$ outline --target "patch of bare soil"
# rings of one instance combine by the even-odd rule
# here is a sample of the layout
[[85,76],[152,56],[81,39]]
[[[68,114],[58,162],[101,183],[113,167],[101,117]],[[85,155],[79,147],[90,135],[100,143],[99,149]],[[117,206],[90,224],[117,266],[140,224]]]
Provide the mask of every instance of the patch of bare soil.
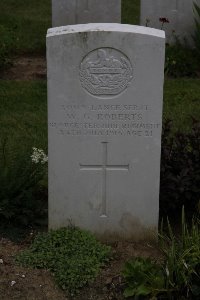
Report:
[[28,247],[27,241],[19,245],[2,238],[0,241],[0,300],[8,300],[12,299],[21,300],[78,300],[120,300],[124,299],[123,294],[123,289],[124,285],[122,276],[121,275],[121,271],[124,266],[125,261],[135,256],[150,257],[157,259],[159,259],[160,255],[157,249],[150,244],[144,243],[119,242],[112,244],[113,254],[113,258],[110,262],[101,272],[94,282],[82,289],[79,294],[73,297],[70,296],[56,286],[54,279],[48,270],[38,270],[20,267],[15,264],[14,258],[16,254]]
[[55,299],[63,300],[67,300],[65,293],[55,286],[53,278],[49,271],[45,270],[38,270],[20,267],[15,265],[14,259],[15,255],[25,248],[24,246],[20,245],[16,245],[8,240],[2,239],[0,242],[0,257],[1,261],[0,266],[0,300],[8,300],[12,299],[21,300],[57,300]]
[[0,74],[1,79],[8,80],[27,80],[46,79],[46,61],[45,57],[39,56],[34,57],[32,56],[21,56],[13,59],[12,65],[10,67]]

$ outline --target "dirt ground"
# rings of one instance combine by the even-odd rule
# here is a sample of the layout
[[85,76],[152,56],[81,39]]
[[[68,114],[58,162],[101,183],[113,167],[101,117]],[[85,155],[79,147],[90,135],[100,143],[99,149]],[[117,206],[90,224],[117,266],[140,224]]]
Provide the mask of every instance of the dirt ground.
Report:
[[6,80],[18,80],[16,81],[24,80],[22,81],[31,80],[35,80],[46,79],[46,72],[47,70],[46,65],[46,61],[45,57],[39,56],[21,56],[13,59],[12,64],[11,66],[4,71],[0,73],[0,78]]
[[48,270],[39,270],[20,267],[15,264],[15,255],[26,248],[30,245],[31,239],[27,239],[19,244],[14,243],[9,240],[4,238],[0,238],[0,300],[9,300],[13,299],[18,300],[85,300],[120,300],[124,299],[123,294],[123,279],[121,275],[121,271],[125,262],[132,257],[139,256],[159,259],[160,255],[155,246],[145,243],[117,242],[112,244],[113,255],[111,260],[108,264],[100,273],[93,283],[91,283],[80,291],[79,295],[72,297],[67,294],[56,286],[53,276]]

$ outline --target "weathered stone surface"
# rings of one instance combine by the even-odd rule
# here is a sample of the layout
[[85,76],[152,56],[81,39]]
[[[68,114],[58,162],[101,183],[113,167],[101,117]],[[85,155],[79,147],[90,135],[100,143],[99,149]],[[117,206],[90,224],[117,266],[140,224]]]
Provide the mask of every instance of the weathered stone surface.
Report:
[[144,238],[152,230],[157,230],[159,205],[159,188],[162,112],[164,56],[165,39],[163,31],[137,26],[113,24],[88,24],[62,27],[49,30],[47,36],[48,88],[49,152],[49,228],[57,228],[71,223],[104,236]]
[[193,2],[196,2],[200,7],[200,0],[141,0],[141,15],[140,24],[145,26],[147,23],[149,28],[150,27],[161,29],[163,23],[159,21],[159,18],[165,18],[169,20],[169,23],[164,23],[163,29],[166,33],[167,42],[172,44],[176,42],[177,38],[182,42],[186,42],[192,45],[193,43],[192,35],[193,35],[195,26],[194,17],[195,17],[193,7]]
[[52,0],[52,27],[60,26],[76,24],[95,23],[121,23],[121,0]]

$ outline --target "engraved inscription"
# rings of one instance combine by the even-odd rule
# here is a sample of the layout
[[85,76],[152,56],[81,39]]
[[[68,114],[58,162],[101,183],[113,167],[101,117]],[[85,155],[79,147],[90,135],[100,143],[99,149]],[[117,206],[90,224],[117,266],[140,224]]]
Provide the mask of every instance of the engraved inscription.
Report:
[[118,50],[111,48],[99,48],[89,53],[82,61],[80,65],[80,80],[83,88],[91,94],[99,96],[108,96],[117,95],[124,91],[128,86],[133,77],[133,70],[132,66],[128,57]]
[[93,164],[80,164],[80,170],[85,171],[102,171],[102,208],[101,217],[107,217],[107,171],[129,171],[129,164],[125,165],[112,165],[108,164],[107,160],[108,154],[108,143],[106,142],[102,142],[103,150],[102,165]]
[[142,104],[108,104],[98,105],[94,104],[90,105],[80,104],[82,105],[69,103],[67,104],[62,104],[60,108],[63,115],[62,121],[56,120],[49,121],[49,126],[55,130],[59,135],[76,136],[107,136],[105,137],[114,136],[119,136],[139,138],[152,138],[156,136],[157,132],[161,130],[161,124],[151,120],[148,116],[151,109],[150,105]]

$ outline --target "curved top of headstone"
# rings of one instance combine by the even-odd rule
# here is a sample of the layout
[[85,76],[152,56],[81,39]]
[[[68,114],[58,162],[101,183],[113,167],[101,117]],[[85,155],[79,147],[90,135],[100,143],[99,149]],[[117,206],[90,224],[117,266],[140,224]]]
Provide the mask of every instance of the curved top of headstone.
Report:
[[165,39],[165,32],[162,30],[141,26],[123,24],[113,23],[90,23],[88,24],[84,24],[72,25],[57,27],[52,28],[48,29],[47,34],[47,38],[52,36],[69,34],[72,33],[86,32],[90,31],[91,32],[97,31],[122,32],[139,34],[144,35],[154,36]]

